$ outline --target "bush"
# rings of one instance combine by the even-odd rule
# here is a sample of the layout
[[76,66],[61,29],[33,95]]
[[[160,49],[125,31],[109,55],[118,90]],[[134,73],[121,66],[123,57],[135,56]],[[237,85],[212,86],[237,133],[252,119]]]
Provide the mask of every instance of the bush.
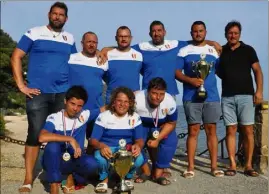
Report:
[[4,135],[5,133],[5,124],[4,117],[2,113],[0,113],[0,135]]

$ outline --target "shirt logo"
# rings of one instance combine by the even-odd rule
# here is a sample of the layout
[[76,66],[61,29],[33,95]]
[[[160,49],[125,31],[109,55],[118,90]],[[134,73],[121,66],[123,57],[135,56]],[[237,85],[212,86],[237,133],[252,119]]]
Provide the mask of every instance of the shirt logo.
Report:
[[169,49],[170,47],[169,43],[168,45],[167,43],[165,46],[166,49]]
[[209,53],[213,53],[213,49],[210,48],[208,49]]
[[83,115],[80,115],[79,120],[82,124],[84,121],[85,121]]
[[168,113],[168,109],[166,108],[164,109],[161,110],[161,111],[163,115],[167,115]]
[[136,59],[136,54],[134,53],[132,53],[132,58],[135,59]]
[[67,41],[67,37],[64,35],[62,35],[63,39],[66,41]]
[[134,127],[135,119],[129,119],[129,125],[133,128]]

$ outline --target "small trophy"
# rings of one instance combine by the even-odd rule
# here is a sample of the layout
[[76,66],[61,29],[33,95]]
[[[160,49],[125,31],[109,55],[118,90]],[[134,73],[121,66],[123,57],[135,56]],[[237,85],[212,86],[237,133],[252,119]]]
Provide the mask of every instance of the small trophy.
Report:
[[117,187],[115,191],[116,193],[120,193],[125,192],[131,193],[131,189],[125,184],[125,180],[124,179],[126,175],[127,175],[131,168],[134,164],[133,162],[133,158],[132,153],[126,150],[126,140],[122,139],[120,139],[119,142],[120,149],[113,155],[113,162],[111,162],[111,164],[114,168],[116,172],[119,176],[121,180],[120,184]]
[[[206,54],[201,54],[200,56],[200,60],[196,62],[192,62],[192,67],[193,71],[196,75],[199,78],[203,79],[205,81],[206,78],[210,72],[210,71],[213,66],[213,61],[212,63],[208,63],[205,59],[206,58]],[[198,88],[197,93],[197,98],[203,100],[207,98],[207,92],[204,87],[204,84],[203,84]]]

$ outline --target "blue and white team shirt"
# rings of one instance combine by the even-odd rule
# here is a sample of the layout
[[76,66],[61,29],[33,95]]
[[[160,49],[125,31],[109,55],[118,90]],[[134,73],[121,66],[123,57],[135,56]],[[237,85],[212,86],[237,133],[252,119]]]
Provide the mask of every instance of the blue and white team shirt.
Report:
[[116,49],[112,49],[114,50],[109,51],[107,55],[108,55],[108,69],[105,75],[105,80],[107,84],[106,99],[106,103],[108,103],[112,90],[118,87],[123,86],[127,87],[134,91],[140,90],[139,78],[142,65],[143,58],[141,53],[133,49],[131,49],[127,52],[122,52]]
[[[184,70],[184,74],[190,77],[197,77],[195,73],[193,72],[192,68],[192,64],[195,62],[199,61],[201,58],[201,54],[205,55],[205,60],[213,65],[211,69],[211,71],[207,77],[204,82],[204,86],[207,92],[207,97],[205,101],[209,102],[220,101],[219,94],[217,88],[217,83],[216,79],[215,72],[218,67],[219,61],[219,57],[217,52],[214,48],[214,47],[207,45],[201,47],[192,45],[189,45],[179,50],[177,62],[178,67],[180,70]],[[195,94],[198,88],[195,87],[189,84],[183,83],[183,102],[188,101],[195,101],[196,97]]]
[[156,46],[151,41],[145,42],[132,46],[136,50],[142,53],[143,57],[143,65],[141,73],[143,76],[142,89],[147,89],[150,80],[156,77],[161,77],[166,81],[167,85],[167,92],[172,95],[176,95],[179,93],[178,90],[175,78],[175,72],[177,68],[176,61],[178,50],[183,47],[187,45],[188,43],[184,41],[170,40],[164,40],[164,44]]
[[29,30],[23,35],[18,44],[17,47],[26,53],[29,53],[28,74],[27,72],[28,83],[28,87],[32,88],[36,88],[40,89],[42,93],[59,93],[64,92],[69,88],[68,81],[69,70],[68,65],[68,60],[71,53],[77,53],[74,40],[73,35],[65,31],[63,31],[54,37],[54,34],[45,26],[39,26],[41,27],[36,27]]
[[128,144],[132,144],[136,141],[134,140],[142,139],[143,137],[143,128],[141,124],[141,120],[138,114],[134,113],[133,115],[129,115],[128,112],[125,116],[118,118],[120,117],[117,117],[108,110],[99,115],[95,122],[95,123],[91,137],[91,139],[95,139],[111,147],[118,147],[119,145],[119,140],[121,139],[125,139],[127,143]]
[[80,51],[79,53],[73,54],[71,55],[69,60],[68,62],[70,69],[69,76],[69,80],[70,86],[77,85],[82,85],[86,90],[88,94],[88,100],[84,107],[88,109],[94,109],[99,108],[104,105],[103,98],[102,100],[103,84],[103,79],[105,72],[106,71],[108,67],[107,62],[103,65],[98,65],[97,62],[97,57],[92,57],[92,58],[84,56]]
[[[69,136],[71,135],[72,129],[75,122],[74,130],[72,135],[76,140],[79,144],[82,150],[84,147],[84,139],[85,141],[87,122],[88,122],[96,118],[97,116],[100,112],[99,110],[90,111],[85,109],[80,112],[77,116],[78,117],[72,118],[64,117],[65,121],[64,121],[63,118],[63,111],[60,111],[52,114],[47,117],[45,124],[43,128],[44,129],[52,133],[63,135],[64,135],[64,123],[65,122],[66,130],[66,135]],[[71,147],[70,144],[69,147]]]
[[[146,131],[144,132],[152,132],[155,130],[160,130],[160,126],[167,122],[177,121],[178,113],[176,103],[174,99],[169,93],[165,93],[165,95],[164,99],[157,108],[154,109],[150,108],[147,98],[147,90],[143,90],[135,93],[136,105],[136,111],[141,118],[143,127],[144,127]],[[155,126],[154,121],[156,124],[156,118],[158,118],[158,124],[159,125]]]

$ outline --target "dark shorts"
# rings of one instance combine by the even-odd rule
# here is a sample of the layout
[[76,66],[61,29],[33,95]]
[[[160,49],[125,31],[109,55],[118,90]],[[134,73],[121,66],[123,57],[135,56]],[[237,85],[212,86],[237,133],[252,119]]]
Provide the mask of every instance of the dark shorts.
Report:
[[32,99],[28,97],[26,99],[26,109],[28,121],[28,133],[26,141],[26,145],[31,146],[36,146],[40,145],[40,144],[38,140],[39,134],[42,128],[43,128],[48,115],[59,111],[64,108],[64,103],[65,93],[58,93],[56,94],[41,94],[37,96],[34,96]]
[[220,120],[221,112],[221,107],[220,102],[208,102],[198,103],[189,101],[185,101],[187,102],[184,102],[184,109],[186,117],[187,123],[190,124],[197,124],[202,122],[205,124],[216,123]]

